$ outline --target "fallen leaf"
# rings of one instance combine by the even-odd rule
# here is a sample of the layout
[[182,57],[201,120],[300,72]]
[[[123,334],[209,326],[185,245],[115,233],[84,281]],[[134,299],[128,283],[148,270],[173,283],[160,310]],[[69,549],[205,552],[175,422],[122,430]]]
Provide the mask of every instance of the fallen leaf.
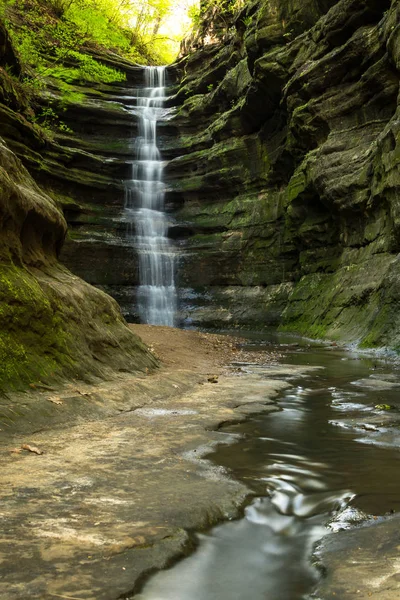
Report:
[[28,444],[23,444],[21,447],[21,449],[26,450],[30,452],[34,453],[38,455],[42,455],[43,453],[44,452],[34,446],[32,446]]
[[59,405],[63,404],[63,402],[59,396],[51,396],[53,397],[49,397],[48,400],[53,403]]
[[83,392],[78,389],[77,389],[74,391],[81,395],[87,397],[91,395],[91,393],[89,392]]

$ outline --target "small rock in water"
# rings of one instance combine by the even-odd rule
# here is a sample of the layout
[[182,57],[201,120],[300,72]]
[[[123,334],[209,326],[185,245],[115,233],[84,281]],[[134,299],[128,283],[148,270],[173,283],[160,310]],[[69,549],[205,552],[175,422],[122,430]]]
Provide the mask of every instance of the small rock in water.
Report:
[[374,379],[386,381],[397,383],[398,383],[398,376],[394,374],[389,374],[381,374],[377,375],[373,374],[369,376],[371,377],[369,378]]
[[366,423],[361,426],[367,431],[372,431],[376,432],[380,430],[375,426],[371,424]]
[[208,377],[208,382],[213,383],[218,383],[218,376],[215,375],[213,376]]
[[328,523],[327,527],[335,533],[340,531],[347,530],[371,518],[371,516],[367,514],[360,510],[353,507],[347,507],[341,511]]
[[397,388],[400,386],[399,382],[391,382],[386,380],[374,378],[370,377],[372,378],[366,379],[362,379],[352,382],[352,384],[358,386],[370,389],[380,390],[385,391]]

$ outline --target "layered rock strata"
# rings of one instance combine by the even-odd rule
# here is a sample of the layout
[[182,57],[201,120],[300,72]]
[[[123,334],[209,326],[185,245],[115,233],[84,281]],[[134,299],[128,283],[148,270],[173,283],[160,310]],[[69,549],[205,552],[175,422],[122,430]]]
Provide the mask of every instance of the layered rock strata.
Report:
[[[115,301],[68,271],[58,260],[68,225],[54,199],[39,187],[16,154],[37,174],[43,168],[43,180],[47,182],[45,174],[50,165],[53,146],[35,127],[29,124],[24,115],[29,109],[19,85],[8,74],[13,71],[17,73],[20,67],[5,30],[0,27],[0,99],[1,135],[8,140],[0,139],[0,344],[0,386],[2,390],[41,385],[52,381],[76,378],[91,381],[111,377],[120,371],[144,371],[155,367],[157,362],[141,341],[128,328]],[[64,154],[70,158],[69,174],[73,176],[72,162],[79,158],[70,150]],[[64,175],[58,155],[57,170],[61,179]],[[0,413],[0,418],[9,400],[5,397]]]
[[400,339],[398,320],[400,266],[399,262],[398,203],[400,180],[399,105],[400,36],[400,9],[398,1],[356,0],[293,2],[279,0],[260,1],[247,4],[220,41],[196,50],[176,67],[183,81],[174,101],[179,110],[174,122],[180,133],[180,156],[170,161],[166,173],[172,198],[182,205],[175,215],[187,232],[181,264],[182,316],[189,323],[223,327],[271,325],[310,336],[360,342],[365,346],[398,346]]
[[[170,82],[181,82],[169,90],[171,114],[159,128],[159,146],[167,165],[164,172],[168,187],[166,203],[171,220],[169,233],[179,250],[180,323],[197,326],[259,328],[272,326],[310,336],[358,342],[365,346],[399,346],[400,331],[397,325],[398,288],[399,100],[399,6],[397,1],[355,0],[298,1],[260,0],[247,4],[231,23],[209,22],[214,42],[206,46],[207,28],[195,39],[195,48],[180,62],[168,69]],[[113,294],[130,320],[137,320],[135,297],[138,280],[137,253],[124,220],[124,180],[129,179],[137,126],[134,110],[135,89],[144,83],[142,69],[116,59],[112,63],[127,74],[126,84],[76,86],[81,100],[68,102],[62,118],[73,131],[46,141],[15,112],[9,97],[8,108],[2,108],[3,136],[39,184],[63,208],[70,230],[60,258],[79,276]],[[59,93],[55,86],[52,92],[56,100]]]

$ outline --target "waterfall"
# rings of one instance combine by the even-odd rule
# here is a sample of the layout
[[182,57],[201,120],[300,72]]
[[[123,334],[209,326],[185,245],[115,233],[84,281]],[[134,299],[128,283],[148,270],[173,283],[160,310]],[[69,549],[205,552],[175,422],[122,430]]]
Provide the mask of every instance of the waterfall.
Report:
[[139,285],[137,298],[139,315],[142,322],[150,324],[174,326],[176,307],[176,292],[174,280],[174,250],[167,236],[168,225],[164,209],[165,191],[163,181],[163,164],[157,144],[157,122],[163,115],[163,103],[165,92],[165,67],[144,67],[145,87],[138,91],[136,114],[139,120],[139,136],[136,141],[136,159],[132,165],[132,179],[126,183],[126,191],[125,212],[128,220],[131,224],[131,233],[139,258]]

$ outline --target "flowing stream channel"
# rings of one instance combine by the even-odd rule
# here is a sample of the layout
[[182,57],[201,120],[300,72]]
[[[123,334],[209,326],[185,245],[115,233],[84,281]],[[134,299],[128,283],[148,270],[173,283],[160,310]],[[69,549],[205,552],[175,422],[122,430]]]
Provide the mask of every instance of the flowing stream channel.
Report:
[[136,141],[136,159],[132,164],[132,178],[125,183],[125,217],[128,224],[128,233],[137,249],[139,261],[139,284],[137,300],[140,322],[157,325],[174,326],[176,309],[175,268],[175,254],[168,236],[168,224],[164,208],[165,188],[162,177],[164,164],[157,143],[157,123],[164,115],[163,103],[165,99],[165,67],[144,67],[144,86],[137,91],[137,104],[134,114],[138,117],[139,135]]
[[[400,510],[400,479],[397,475],[400,443],[399,429],[383,426],[379,421],[385,413],[378,405],[399,406],[400,370],[396,364],[327,346],[309,346],[305,343],[274,347],[283,353],[282,363],[295,365],[311,365],[324,367],[310,375],[290,377],[292,386],[277,400],[280,411],[251,417],[246,422],[223,428],[223,433],[236,436],[234,444],[219,446],[208,458],[226,468],[233,477],[246,483],[254,495],[240,519],[223,523],[206,533],[198,533],[198,550],[169,569],[158,573],[149,580],[134,600],[297,600],[308,598],[320,575],[311,559],[313,547],[316,541],[336,530],[351,527],[360,517],[362,512],[374,516]],[[257,373],[268,379],[268,366],[239,363],[238,368],[242,373]],[[262,342],[250,342],[251,347],[266,349]]]

